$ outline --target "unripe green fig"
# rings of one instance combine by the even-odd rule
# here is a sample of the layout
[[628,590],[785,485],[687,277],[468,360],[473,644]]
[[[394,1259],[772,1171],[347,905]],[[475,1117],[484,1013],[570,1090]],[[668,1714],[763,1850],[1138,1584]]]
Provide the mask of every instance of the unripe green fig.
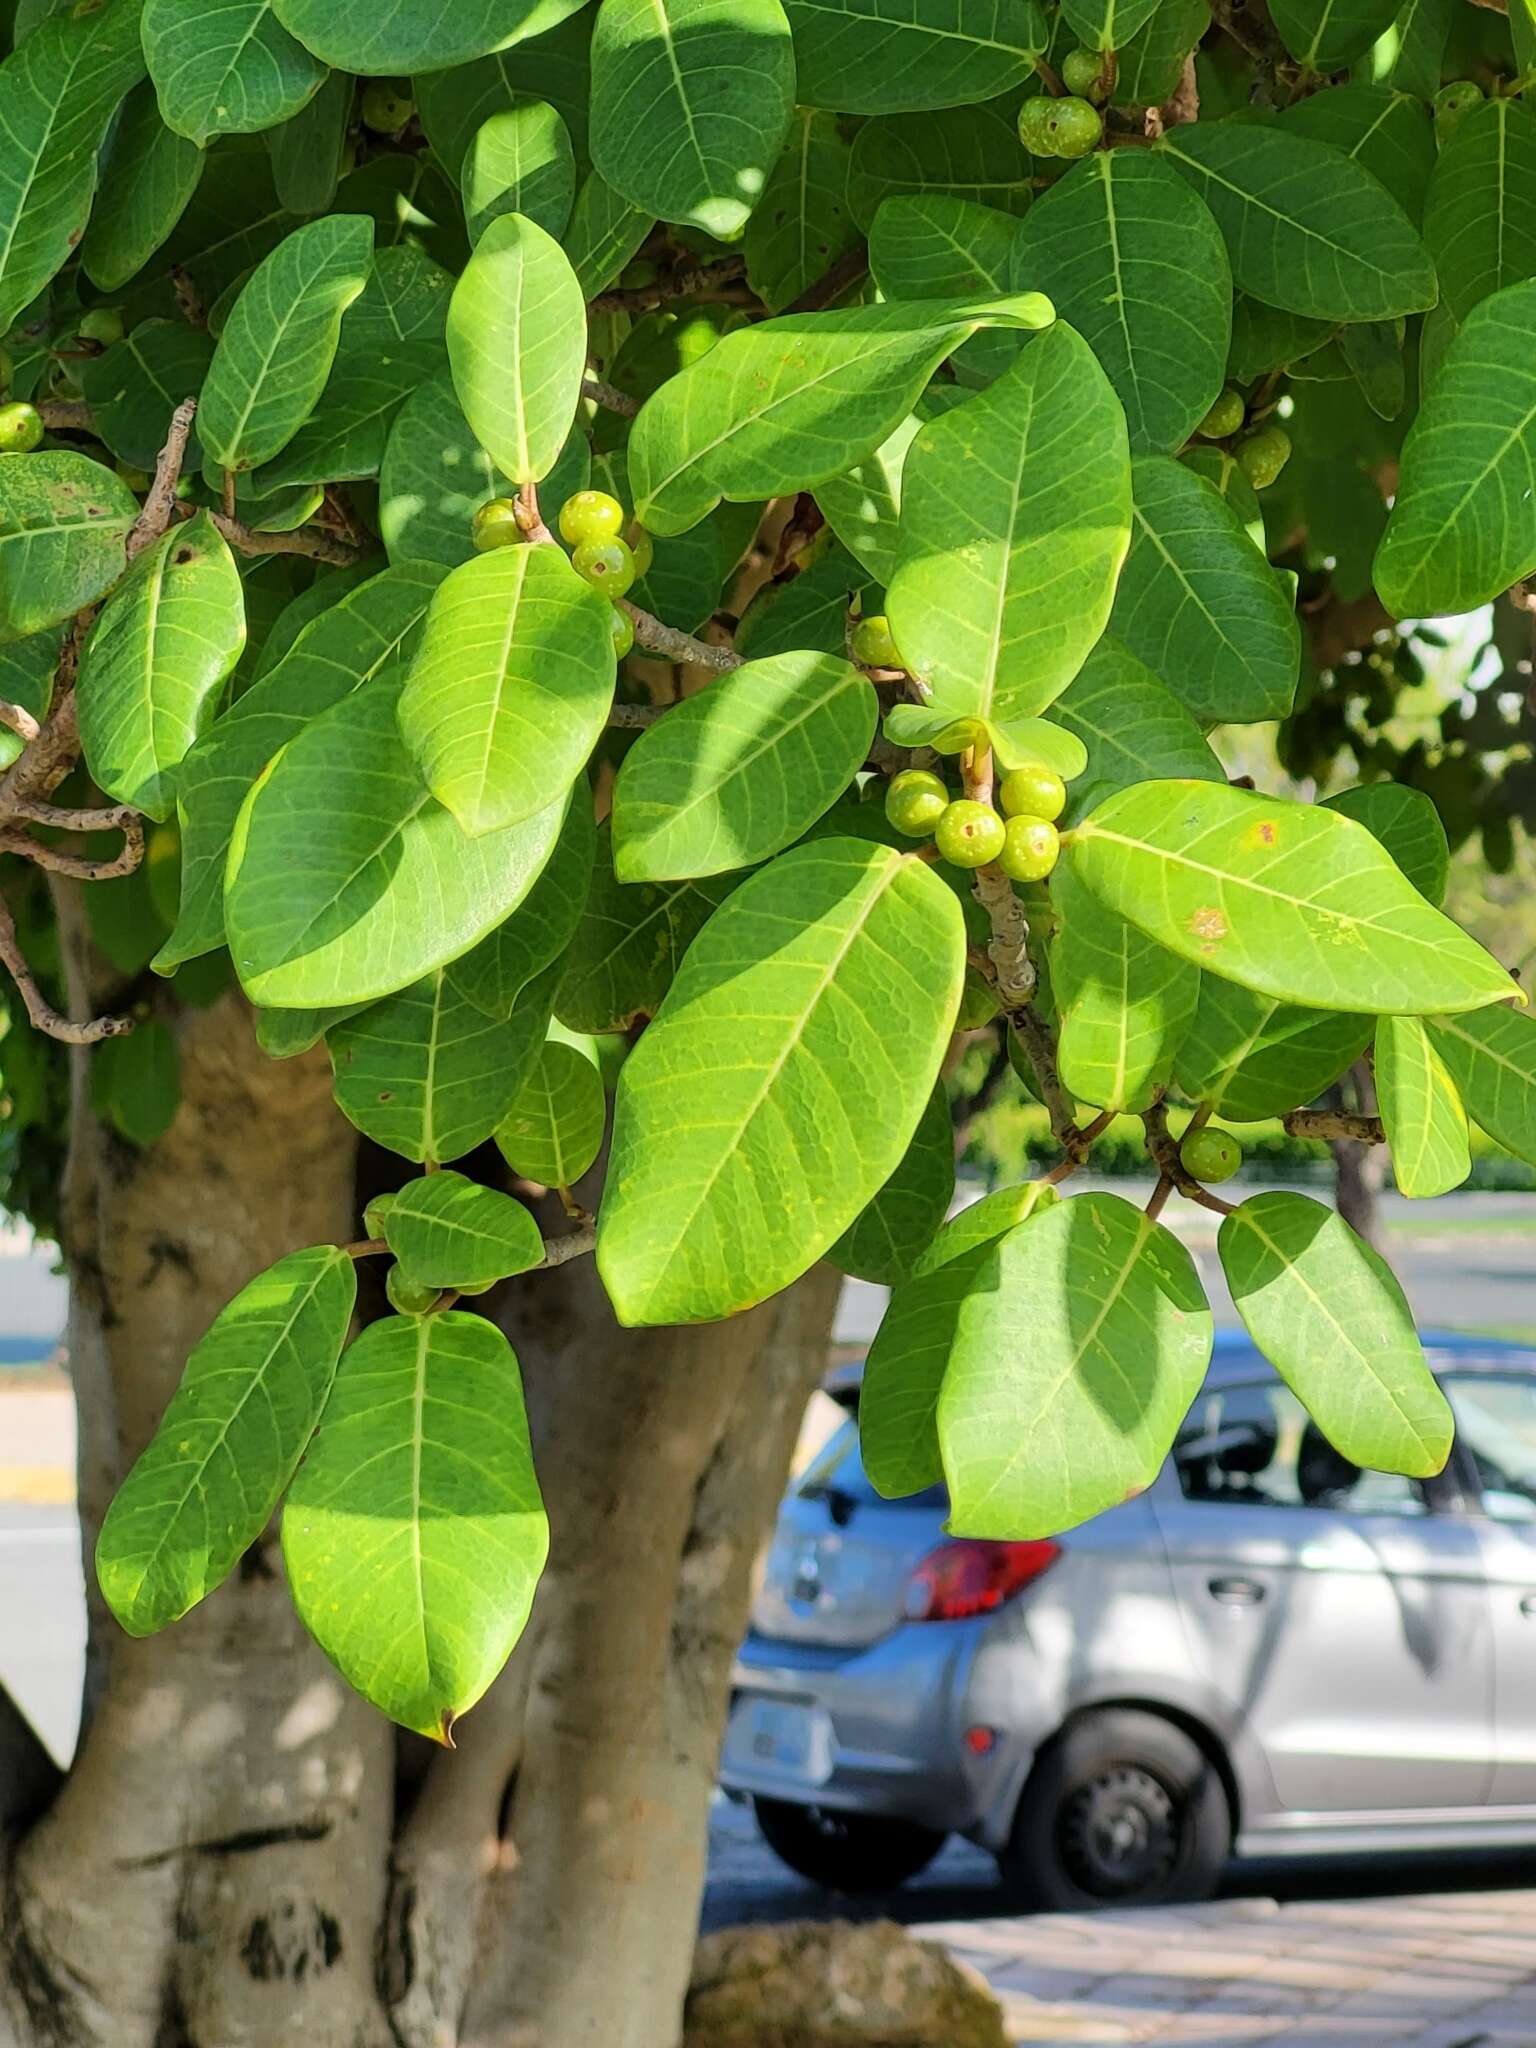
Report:
[[390,1192],[375,1197],[366,1206],[363,1216],[364,1233],[368,1239],[377,1240],[383,1238],[385,1221],[395,1205],[397,1197]]
[[1236,459],[1256,491],[1265,488],[1276,480],[1284,468],[1292,452],[1290,438],[1282,427],[1267,424],[1239,442],[1236,449]]
[[1237,1140],[1225,1131],[1206,1127],[1187,1135],[1180,1147],[1180,1162],[1184,1170],[1191,1178],[1206,1184],[1216,1184],[1230,1179],[1242,1163],[1242,1152]]
[[1069,52],[1061,64],[1061,78],[1070,93],[1099,103],[1107,96],[1103,77],[1103,60],[1100,53],[1086,48],[1078,48]]
[[654,560],[655,546],[653,536],[643,527],[633,526],[626,538],[634,560],[636,582],[644,580]]
[[406,80],[376,78],[369,81],[363,91],[360,110],[363,124],[375,133],[390,136],[398,135],[407,125],[417,110]]
[[1018,882],[1039,882],[1053,870],[1059,856],[1059,836],[1054,823],[1043,817],[1020,814],[1008,818],[1004,844],[998,859],[999,865],[1010,880]]
[[391,1265],[386,1275],[385,1288],[387,1297],[392,1307],[400,1314],[411,1316],[421,1316],[431,1309],[439,1297],[440,1289],[422,1285],[408,1278],[400,1264]]
[[1040,94],[1026,99],[1021,106],[1017,121],[1019,137],[1026,150],[1037,157],[1048,157],[1056,154],[1054,135],[1051,126],[1051,112],[1054,102],[1048,95]]
[[1222,391],[1196,429],[1196,433],[1206,439],[1225,439],[1242,427],[1247,412],[1242,394],[1234,387],[1228,384]]
[[859,620],[853,631],[850,644],[855,660],[868,667],[887,668],[900,668],[904,665],[891,633],[888,617],[883,614],[873,614]]
[[905,836],[927,839],[950,804],[950,794],[941,778],[928,770],[906,769],[894,776],[886,788],[885,813],[891,825]]
[[1087,100],[1074,95],[1050,101],[1046,128],[1053,145],[1049,153],[1061,158],[1074,159],[1084,157],[1097,147],[1103,135],[1103,115]]
[[635,630],[633,620],[620,604],[613,604],[611,611],[611,629],[616,660],[622,660],[633,648],[635,640]]
[[584,541],[573,550],[571,561],[577,573],[611,599],[616,600],[627,592],[635,580],[635,561],[629,546],[620,538]]
[[1006,837],[1004,821],[990,805],[969,799],[959,799],[949,804],[937,822],[934,835],[940,856],[951,864],[966,868],[975,868],[996,859],[1003,849]]
[[1000,804],[1005,817],[1028,816],[1053,821],[1060,817],[1066,802],[1066,786],[1060,775],[1043,763],[1027,763],[1009,771],[1003,778],[999,791]]
[[1482,102],[1484,95],[1480,87],[1470,80],[1452,81],[1439,89],[1433,101],[1434,126],[1437,140],[1442,144],[1470,110]]
[[600,541],[620,537],[625,521],[624,508],[616,498],[600,490],[588,489],[574,493],[564,501],[559,512],[558,529],[561,537],[571,548],[588,541]]
[[495,497],[478,507],[472,518],[471,537],[477,551],[485,552],[521,542],[524,536],[518,520],[516,503],[511,497]]
[[84,312],[77,323],[76,330],[79,338],[97,343],[105,348],[122,338],[125,328],[121,312],[112,307],[95,307]]
[[13,401],[0,407],[0,453],[29,453],[41,446],[45,430],[43,421],[36,407],[25,401]]

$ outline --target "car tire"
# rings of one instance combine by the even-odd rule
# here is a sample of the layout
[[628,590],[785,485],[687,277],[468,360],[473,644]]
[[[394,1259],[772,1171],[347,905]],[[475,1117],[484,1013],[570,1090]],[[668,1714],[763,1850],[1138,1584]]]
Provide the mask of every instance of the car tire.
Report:
[[1038,1758],[1021,1798],[1009,1843],[999,1859],[1005,1882],[1021,1903],[1044,1912],[1201,1901],[1212,1895],[1232,1847],[1232,1817],[1222,1776],[1209,1757],[1185,1731],[1154,1714],[1130,1709],[1105,1709],[1086,1714],[1063,1731]]
[[755,1797],[753,1802],[758,1826],[767,1844],[792,1871],[829,1890],[851,1894],[877,1893],[894,1889],[926,1867],[943,1847],[948,1835],[901,1819]]

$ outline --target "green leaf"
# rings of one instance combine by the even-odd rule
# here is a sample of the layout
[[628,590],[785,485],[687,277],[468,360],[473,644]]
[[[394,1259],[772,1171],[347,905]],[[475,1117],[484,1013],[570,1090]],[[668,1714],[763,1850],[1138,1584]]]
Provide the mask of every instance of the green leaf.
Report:
[[1052,706],[1052,717],[1086,748],[1087,762],[1069,788],[1067,818],[1071,823],[1091,812],[1104,797],[1154,776],[1222,781],[1227,777],[1194,717],[1166,687],[1112,635],[1104,635],[1091,652],[1079,674]]
[[[173,411],[182,400],[199,395],[215,350],[207,332],[178,321],[148,320],[80,368],[83,394],[93,413],[95,429],[115,457],[134,467],[152,472]],[[201,457],[196,421],[189,442],[189,466]]]
[[1424,1023],[1415,1017],[1382,1017],[1376,1026],[1374,1071],[1382,1118],[1390,1146],[1394,1179],[1399,1192],[1410,1198],[1433,1197],[1461,1186],[1471,1171],[1467,1115],[1457,1088]]
[[[956,1015],[964,968],[965,930],[956,897],[922,861],[867,842],[824,838],[794,849],[740,885],[694,941],[657,1017],[635,1046],[619,1077],[610,1168],[598,1230],[598,1266],[620,1321],[628,1325],[709,1320],[764,1300],[800,1274],[833,1243],[894,1170],[916,1127]],[[899,1046],[888,1028],[893,1014],[901,1017]]]
[[1233,308],[1233,334],[1228,366],[1229,379],[1245,385],[1277,368],[1297,361],[1327,342],[1333,324],[1266,306],[1242,292],[1235,296]]
[[255,1019],[257,1043],[268,1057],[279,1060],[296,1057],[309,1050],[332,1029],[368,1005],[358,1004],[299,1010],[257,1010]]
[[654,226],[654,216],[634,206],[594,171],[583,180],[577,192],[564,245],[584,298],[591,299],[614,284]]
[[1061,10],[1063,19],[1081,45],[1093,50],[1111,51],[1123,49],[1156,12],[1158,0],[1065,0]]
[[668,880],[726,872],[757,864],[796,840],[845,790],[868,753],[879,709],[873,688],[852,664],[836,656],[792,653],[745,665],[683,701],[646,732],[626,757],[613,797],[614,866],[621,881]]
[[923,424],[915,414],[902,421],[880,445],[842,474],[823,480],[814,493],[817,505],[832,531],[874,581],[885,586],[895,573],[898,552],[902,470],[912,443]]
[[994,300],[869,305],[822,314],[785,316],[728,334],[697,362],[671,379],[645,403],[632,429],[627,452],[635,516],[658,536],[686,531],[723,499],[754,501],[823,483],[879,447],[908,414],[937,365],[971,334],[985,327],[1035,328],[1050,323],[1050,307],[1036,294]]
[[893,1286],[907,1279],[943,1221],[955,1190],[955,1137],[945,1088],[938,1084],[930,1096],[906,1152],[891,1175],[827,1254],[843,1272],[876,1285]]
[[173,806],[171,774],[213,717],[220,690],[244,651],[246,629],[239,572],[229,548],[204,512],[145,549],[109,600],[82,650],[77,701],[82,746],[94,779],[106,793],[158,820],[169,816]]
[[180,1617],[220,1585],[264,1529],[310,1441],[346,1337],[356,1295],[355,1267],[346,1253],[326,1244],[291,1253],[247,1283],[222,1310],[187,1361],[181,1383],[151,1440],[119,1489],[102,1524],[95,1555],[98,1582],[119,1623],[133,1636],[147,1636]]
[[69,452],[47,450],[40,453],[0,458],[0,644],[25,638],[64,621],[105,594],[124,569],[126,536],[139,510],[138,502],[113,472],[83,456]]
[[592,37],[591,144],[595,168],[634,205],[666,221],[697,227],[718,238],[733,239],[745,225],[784,143],[793,109],[796,67],[789,26],[780,0],[602,0]]
[[594,1033],[618,1032],[657,1012],[688,946],[741,878],[734,875],[670,884],[622,885],[615,876],[610,825],[606,822],[598,829],[589,896],[564,957],[563,972],[555,1000],[555,1013],[570,1029]]
[[1213,1349],[1212,1318],[1192,1259],[1175,1237],[1118,1196],[1093,1192],[1062,1202],[996,1241],[960,1306],[938,1406],[938,1432],[951,1503],[949,1527],[958,1535],[1012,1539],[1052,1535],[1122,1502],[1151,1484],[1202,1381]]
[[1338,812],[1210,782],[1147,782],[1112,796],[1072,831],[1068,844],[1073,869],[1100,901],[1197,966],[1284,1001],[1337,1010],[1426,1014],[1476,1008],[1509,995],[1510,979],[1496,960],[1423,899],[1366,828]]
[[1300,633],[1290,592],[1249,538],[1239,517],[1209,482],[1168,457],[1142,455],[1132,464],[1133,513],[1130,549],[1115,594],[1110,630],[1201,722],[1250,722],[1281,717],[1291,711],[1300,665]]
[[1448,882],[1450,855],[1446,832],[1433,800],[1423,791],[1404,784],[1379,782],[1341,791],[1325,800],[1324,807],[1355,819],[1371,831],[1422,895],[1437,908],[1443,903]]
[[1370,1044],[1371,1024],[1356,1013],[1311,1010],[1281,1003],[1210,974],[1202,976],[1196,1013],[1175,1058],[1174,1077],[1181,1092],[1191,1101],[1209,1104],[1214,1114],[1229,1122],[1269,1119],[1311,1102],[1349,1070]]
[[578,785],[552,855],[525,898],[507,918],[472,949],[449,964],[447,972],[455,991],[490,1017],[510,1017],[525,987],[563,955],[580,921],[591,881],[596,835],[591,804]]
[[453,1312],[374,1322],[342,1356],[313,1444],[292,1485],[282,1523],[282,1555],[299,1617],[347,1681],[394,1721],[448,1745],[454,1724],[488,1689],[521,1635],[548,1549],[548,1525],[535,1476],[516,1356],[496,1326],[472,1314]]
[[1058,870],[1051,894],[1063,925],[1051,948],[1051,978],[1058,1016],[1058,1065],[1064,1086],[1079,1100],[1103,1109],[1135,1113],[1150,1107],[1167,1086],[1178,1049],[1195,1011],[1201,978],[1196,969],[1099,904],[1069,866]]
[[1217,1245],[1235,1305],[1247,1329],[1339,1453],[1362,1467],[1426,1478],[1441,1470],[1450,1452],[1453,1426],[1450,1410],[1429,1369],[1404,1295],[1389,1267],[1338,1215],[1307,1197],[1279,1189],[1250,1198],[1222,1222]]
[[455,389],[472,432],[504,474],[517,485],[541,480],[552,468],[570,431],[579,400],[587,348],[585,307],[574,272],[558,243],[532,222],[512,213],[489,223],[455,287],[448,317],[448,349]]
[[166,124],[202,148],[218,135],[261,131],[288,119],[307,103],[326,78],[326,69],[280,22],[269,0],[144,0],[142,31],[145,55]]
[[1433,1017],[1429,1025],[1432,1041],[1444,1062],[1472,1118],[1500,1144],[1520,1158],[1536,1163],[1536,1022],[1524,1012],[1502,1005],[1466,1015]]
[[442,572],[433,563],[399,564],[352,588],[306,626],[286,656],[237,701],[191,753],[176,778],[181,837],[181,906],[174,931],[156,956],[156,970],[162,973],[225,942],[223,889],[227,850],[242,804],[260,772],[313,719],[375,676],[403,667]]
[[350,1121],[378,1144],[421,1164],[460,1158],[488,1139],[516,1096],[520,1077],[534,1048],[512,1020],[489,1017],[460,994],[447,969],[440,967],[409,987],[373,1005],[326,1033],[338,1104]]
[[1340,148],[1381,182],[1416,228],[1422,221],[1436,155],[1433,121],[1423,99],[1384,86],[1359,83],[1332,87],[1295,102],[1278,116],[1280,129]]
[[592,1166],[602,1145],[606,1111],[604,1088],[596,1067],[580,1050],[560,1040],[546,1040],[524,1076],[511,1106],[495,1132],[496,1143],[513,1171],[531,1182],[567,1190]]
[[438,0],[400,0],[400,4],[381,9],[373,0],[274,0],[279,18],[311,51],[335,68],[371,76],[440,72],[542,33],[573,10],[568,0],[457,0],[448,8]]
[[565,120],[579,161],[585,158],[591,16],[566,0],[513,0],[520,8],[517,39],[505,49],[491,52],[455,68],[418,74],[412,82],[420,118],[434,153],[457,187],[463,161],[474,135],[487,118],[531,94],[554,105]]
[[299,112],[266,134],[275,187],[282,204],[291,212],[307,214],[329,209],[349,161],[348,141],[352,118],[355,83],[346,73],[330,72],[312,99]]
[[471,526],[474,510],[493,496],[509,494],[516,487],[499,470],[469,429],[449,375],[445,372],[424,381],[396,415],[388,433],[380,471],[380,528],[386,547],[394,561],[425,560],[452,566],[473,558]]
[[491,550],[451,571],[434,595],[420,644],[400,701],[400,730],[428,786],[467,834],[478,837],[530,819],[570,786],[604,726],[613,695],[614,663],[609,607],[604,597],[576,574],[562,550],[548,543]]
[[1049,46],[1050,30],[1038,0],[846,0],[786,0],[786,11],[794,37],[797,98],[802,104],[856,114],[890,114],[969,105],[1001,96],[1033,75],[1035,62]]
[[1177,88],[1188,56],[1193,54],[1212,21],[1209,0],[1160,0],[1149,19],[1119,52],[1114,97],[1118,104],[1139,106],[1162,105]]
[[1129,459],[1123,410],[1086,343],[1072,329],[1059,325],[1031,344],[995,383],[922,429],[909,451],[903,472],[899,562],[886,597],[892,630],[910,671],[928,688],[931,709],[1009,722],[1044,711],[1070,682],[1103,630],[1130,529]]
[[1231,326],[1231,274],[1221,233],[1202,199],[1169,166],[1148,152],[1098,151],[1073,167],[1031,210],[1015,239],[1011,277],[1015,286],[1042,290],[1092,347],[1124,407],[1133,452],[1170,452],[1183,444],[1208,410],[1223,385]]
[[1394,507],[1375,560],[1374,581],[1384,603],[1397,618],[1467,612],[1492,600],[1536,569],[1536,526],[1528,514],[1536,489],[1536,285],[1535,281],[1509,287],[1479,303],[1447,348],[1439,371],[1405,439]]
[[1059,1200],[1055,1186],[1039,1181],[995,1192],[943,1225],[917,1260],[912,1278],[897,1285],[870,1348],[861,1385],[858,1419],[862,1461],[873,1486],[886,1498],[899,1498],[942,1482],[943,1470],[937,1431],[937,1407],[960,1309],[995,1241]]
[[786,142],[746,228],[743,244],[749,282],[771,311],[781,311],[821,278],[859,239],[847,203],[847,185],[852,149],[835,116],[805,106],[796,109]]
[[1387,77],[1396,89],[1425,101],[1432,99],[1441,82],[1443,62],[1456,0],[1405,0],[1394,25],[1396,43]]
[[1454,318],[1461,322],[1488,296],[1536,274],[1536,115],[1523,101],[1497,97],[1474,107],[1458,122],[1442,146],[1431,183],[1424,234],[1440,278],[1443,300]]
[[[61,637],[57,631],[43,631],[24,640],[0,644],[0,697],[30,713],[41,724],[45,718],[52,700],[54,677],[60,654]],[[23,750],[23,741],[7,728],[0,728],[0,770],[10,765]]]
[[373,224],[365,216],[344,214],[322,218],[295,230],[260,264],[239,295],[222,332],[203,389],[198,418],[202,444],[209,463],[234,471],[251,469],[275,456],[295,434],[320,399],[336,353],[343,313],[365,288],[373,245]]
[[479,128],[465,156],[460,178],[470,242],[477,242],[491,220],[505,214],[520,214],[554,237],[562,236],[569,221],[576,188],[575,160],[568,131],[557,109],[538,99],[526,99],[490,116]]
[[1430,258],[1407,216],[1373,175],[1332,147],[1291,132],[1247,122],[1199,123],[1176,128],[1156,145],[1204,198],[1226,239],[1235,286],[1264,302],[1294,312],[1337,321],[1381,320],[1427,309],[1435,303],[1437,287]]
[[1018,221],[1008,213],[942,192],[890,197],[879,207],[870,230],[870,268],[882,295],[889,299],[963,298],[997,295],[1008,291]]
[[544,1255],[543,1239],[529,1210],[510,1196],[472,1182],[456,1172],[444,1171],[410,1180],[395,1197],[384,1224],[385,1240],[401,1265],[416,1284],[476,1294],[505,1277],[537,1267]]
[[98,153],[114,115],[144,72],[137,0],[116,0],[93,12],[60,14],[41,22],[0,67],[0,221],[0,333],[6,332],[75,250],[86,227],[96,186]]
[[897,195],[940,192],[1022,216],[1034,196],[1034,163],[1021,149],[1013,115],[982,105],[909,117],[886,117],[865,121],[855,140],[849,183],[849,205],[857,224],[868,230],[882,204]]
[[[465,950],[503,919],[527,893],[551,852],[566,808],[564,790],[542,813],[504,830],[470,838],[429,794],[400,742],[396,714],[401,684],[397,673],[367,684],[306,725],[245,798],[231,844],[225,896],[226,929],[237,971],[251,1000],[274,1007],[324,1006],[392,994]],[[292,861],[296,836],[306,855],[301,869]]]
[[1273,21],[1288,50],[1308,72],[1333,73],[1364,54],[1392,24],[1400,0],[1272,0]]
[[95,203],[81,247],[82,268],[102,291],[113,291],[133,278],[174,231],[198,184],[205,163],[197,145],[170,129],[162,119],[152,82],[145,80],[128,95],[110,145],[103,187]]
[[[90,1073],[92,1107],[97,1117],[113,1126],[121,1137],[142,1150],[148,1150],[166,1134],[175,1119],[181,1096],[179,1052],[174,1034],[163,1018],[153,1017],[142,1023],[129,1036],[110,1039],[98,1047],[92,1057]],[[120,945],[119,958],[126,957]],[[112,948],[102,947],[111,956]]]

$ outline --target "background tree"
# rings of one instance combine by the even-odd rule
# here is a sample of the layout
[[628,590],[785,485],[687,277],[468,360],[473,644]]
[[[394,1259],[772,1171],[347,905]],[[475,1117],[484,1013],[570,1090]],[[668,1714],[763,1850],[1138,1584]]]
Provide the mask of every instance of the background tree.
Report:
[[[1158,1217],[1172,1189],[1218,1211],[1227,1277],[1253,1334],[1346,1456],[1414,1474],[1444,1461],[1450,1426],[1395,1282],[1346,1226],[1298,1195],[1218,1196],[1246,1120],[1391,1143],[1399,1187],[1428,1195],[1466,1174],[1467,1117],[1536,1158],[1536,1035],[1502,963],[1441,912],[1450,840],[1501,869],[1529,804],[1529,609],[1495,604],[1489,688],[1412,740],[1389,730],[1446,614],[1474,617],[1536,571],[1536,146],[1532,18],[1437,0],[1229,7],[1182,0],[805,5],[801,0],[523,1],[112,0],[65,10],[12,0],[0,84],[0,308],[10,399],[0,414],[0,914],[8,1199],[60,1235],[69,1264],[92,1625],[83,1746],[61,1781],[17,1712],[1,1714],[6,2048],[666,2044],[679,2030],[715,1753],[751,1564],[823,1346],[840,1269],[896,1284],[863,1400],[868,1468],[893,1493],[946,1477],[964,1533],[1051,1532],[1148,1483],[1206,1366],[1211,1321],[1192,1262]],[[942,1230],[953,1157],[939,1081],[958,1029],[992,1016],[1053,1121],[1057,1163]],[[1148,1208],[1060,1191],[1114,1112],[1139,1115],[1160,1180]],[[1326,803],[1261,794],[1242,733],[1280,726],[1280,763]],[[1372,1055],[1381,1117],[1313,1106]]]

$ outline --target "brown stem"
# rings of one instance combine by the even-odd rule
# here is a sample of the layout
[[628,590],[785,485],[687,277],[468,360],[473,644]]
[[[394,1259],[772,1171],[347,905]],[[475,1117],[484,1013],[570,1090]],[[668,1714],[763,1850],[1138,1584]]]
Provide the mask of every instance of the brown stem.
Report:
[[1290,1111],[1282,1120],[1288,1135],[1299,1138],[1328,1140],[1351,1139],[1364,1144],[1372,1145],[1385,1142],[1386,1136],[1382,1120],[1379,1116],[1336,1110],[1303,1110]]
[[[172,414],[165,443],[159,452],[153,477],[143,505],[127,537],[126,554],[129,562],[166,533],[176,509],[176,495],[197,404],[196,397],[188,397],[178,404]],[[232,500],[233,479],[225,475]]]
[[588,372],[583,381],[583,394],[601,408],[625,417],[635,417],[640,409],[640,401]]
[[1159,1179],[1144,1211],[1149,1221],[1155,1221],[1159,1218],[1173,1190],[1173,1181],[1164,1174]]
[[976,871],[973,883],[974,893],[989,917],[992,933],[987,950],[1000,1000],[1005,1010],[1011,1013],[1028,1004],[1034,993],[1038,976],[1028,952],[1029,926],[1023,907],[1006,876],[995,864],[989,863]]
[[637,642],[646,651],[676,662],[708,667],[719,672],[730,671],[742,665],[744,659],[730,647],[700,640],[691,635],[666,625],[648,612],[625,598],[621,603],[634,624]]
[[868,248],[862,241],[843,255],[817,280],[785,308],[785,316],[821,311],[830,307],[868,273]]
[[590,302],[590,310],[598,312],[645,312],[655,310],[669,301],[686,297],[702,302],[760,306],[757,296],[739,282],[745,275],[744,258],[735,255],[712,264],[697,265],[658,280],[650,286],[620,287],[601,293]]
[[514,502],[517,523],[528,543],[553,542],[554,536],[543,519],[540,509],[536,484],[528,481],[519,488]]
[[39,736],[41,728],[34,716],[23,707],[5,700],[0,700],[0,723],[22,740],[24,744],[28,744]]
[[591,1222],[560,1237],[545,1240],[545,1257],[535,1271],[553,1268],[593,1251],[596,1243],[596,1223]]
[[48,429],[56,431],[83,431],[92,428],[93,417],[90,407],[82,402],[44,400],[36,404],[36,409]]
[[648,706],[614,703],[608,712],[607,724],[613,728],[643,729],[653,725],[661,716],[668,706]]
[[377,552],[374,547],[362,548],[337,540],[313,527],[303,527],[291,532],[260,532],[220,512],[211,512],[213,523],[229,543],[243,553],[257,556],[285,554],[303,556],[337,566],[349,567]]
[[355,1260],[387,1254],[390,1249],[385,1239],[365,1239],[348,1243],[341,1248],[347,1256]]
[[34,1027],[48,1036],[66,1044],[87,1045],[131,1032],[134,1027],[131,1017],[103,1016],[85,1023],[74,1023],[53,1008],[43,996],[21,949],[13,917],[7,903],[0,897],[0,959],[13,978]]
[[[1148,1150],[1164,1181],[1194,1203],[1223,1216],[1233,1214],[1235,1206],[1216,1196],[1185,1170],[1180,1155],[1179,1146],[1168,1129],[1166,1105],[1160,1098],[1142,1116]],[[1163,1205],[1159,1201],[1157,1212],[1149,1208],[1147,1213],[1155,1217]]]
[[35,839],[25,832],[0,830],[0,851],[16,854],[46,871],[80,881],[107,881],[135,872],[142,859],[145,844],[142,821],[137,813],[130,813],[123,825],[124,843],[119,853],[108,858],[87,858]]

